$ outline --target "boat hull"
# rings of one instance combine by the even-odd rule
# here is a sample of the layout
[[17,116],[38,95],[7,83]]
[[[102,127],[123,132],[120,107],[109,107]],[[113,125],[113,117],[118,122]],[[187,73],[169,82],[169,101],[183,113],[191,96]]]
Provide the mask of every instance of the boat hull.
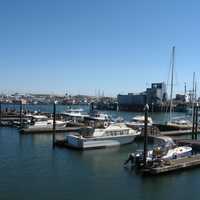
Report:
[[127,136],[121,136],[111,137],[93,138],[83,138],[71,136],[68,136],[67,139],[68,145],[73,148],[85,150],[83,149],[92,149],[105,148],[110,147],[123,145],[132,143],[134,140],[136,136],[137,135],[129,135]]

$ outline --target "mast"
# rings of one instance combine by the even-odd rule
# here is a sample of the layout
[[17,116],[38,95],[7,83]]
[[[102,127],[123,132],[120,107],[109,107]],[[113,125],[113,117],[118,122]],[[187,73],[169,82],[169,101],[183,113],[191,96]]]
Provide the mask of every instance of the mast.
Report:
[[196,94],[195,96],[196,90],[195,92],[196,88],[195,90],[196,86],[195,81],[195,72],[193,72],[193,83],[192,96],[192,120],[194,116],[194,110],[195,98]]
[[173,102],[173,93],[174,79],[174,66],[175,52],[175,46],[173,46],[172,51],[172,55],[171,70],[171,84],[170,99],[170,117],[169,121],[171,122],[172,118],[172,114]]

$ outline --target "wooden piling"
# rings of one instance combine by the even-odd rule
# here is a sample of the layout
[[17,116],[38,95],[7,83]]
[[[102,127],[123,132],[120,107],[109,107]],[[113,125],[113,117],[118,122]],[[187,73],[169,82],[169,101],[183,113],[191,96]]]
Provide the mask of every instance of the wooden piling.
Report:
[[22,116],[22,101],[20,101],[20,126],[21,130],[23,126],[23,122],[22,119],[23,121]]
[[0,100],[0,124],[1,126],[2,118],[2,105]]
[[53,132],[52,136],[53,148],[55,147],[55,140],[56,126],[56,102],[54,102],[53,107]]
[[143,155],[144,153],[143,157],[143,161],[144,169],[146,167],[146,163],[147,153],[147,142],[148,144],[147,139],[147,134],[148,120],[148,113],[149,107],[147,103],[144,109],[145,113],[144,129],[144,146]]

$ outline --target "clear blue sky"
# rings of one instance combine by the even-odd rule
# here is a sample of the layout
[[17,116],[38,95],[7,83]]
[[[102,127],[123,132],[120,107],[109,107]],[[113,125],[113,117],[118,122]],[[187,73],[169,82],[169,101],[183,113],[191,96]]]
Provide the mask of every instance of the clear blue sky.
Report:
[[188,82],[188,87],[192,85],[192,74],[194,70],[198,74],[200,63],[200,28],[199,24],[200,14],[200,2],[197,0],[190,1],[174,0],[143,0],[0,0],[0,67],[1,71],[0,84],[0,91],[41,92],[46,92],[63,93],[67,90],[74,94],[79,93],[93,94],[99,89],[104,90],[105,95],[115,95],[119,93],[136,92],[143,90],[152,82],[164,81],[168,80],[169,63],[171,47],[176,45],[176,84],[175,89],[180,92],[184,90],[184,82]]

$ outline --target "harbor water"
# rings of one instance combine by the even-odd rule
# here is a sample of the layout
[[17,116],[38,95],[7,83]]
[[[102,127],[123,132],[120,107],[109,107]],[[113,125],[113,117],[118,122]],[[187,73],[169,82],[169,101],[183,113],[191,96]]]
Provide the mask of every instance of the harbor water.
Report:
[[[43,134],[39,135],[25,135],[19,134],[18,129],[2,127],[0,130],[0,199],[5,200],[20,200],[24,199],[35,200],[42,200],[46,199],[51,200],[57,199],[62,200],[72,200],[76,199],[99,200],[105,199],[114,200],[128,199],[141,200],[147,200],[152,199],[156,200],[194,199],[199,199],[200,192],[196,189],[198,185],[200,176],[200,168],[178,172],[160,176],[148,177],[139,176],[133,171],[123,168],[123,162],[127,159],[128,153],[132,152],[142,147],[142,143],[135,143],[116,148],[112,148],[86,151],[82,152],[66,149],[56,148],[52,149],[52,136]],[[127,119],[135,113],[121,113],[121,115],[126,115]],[[161,118],[160,114],[155,114],[154,118]]]

